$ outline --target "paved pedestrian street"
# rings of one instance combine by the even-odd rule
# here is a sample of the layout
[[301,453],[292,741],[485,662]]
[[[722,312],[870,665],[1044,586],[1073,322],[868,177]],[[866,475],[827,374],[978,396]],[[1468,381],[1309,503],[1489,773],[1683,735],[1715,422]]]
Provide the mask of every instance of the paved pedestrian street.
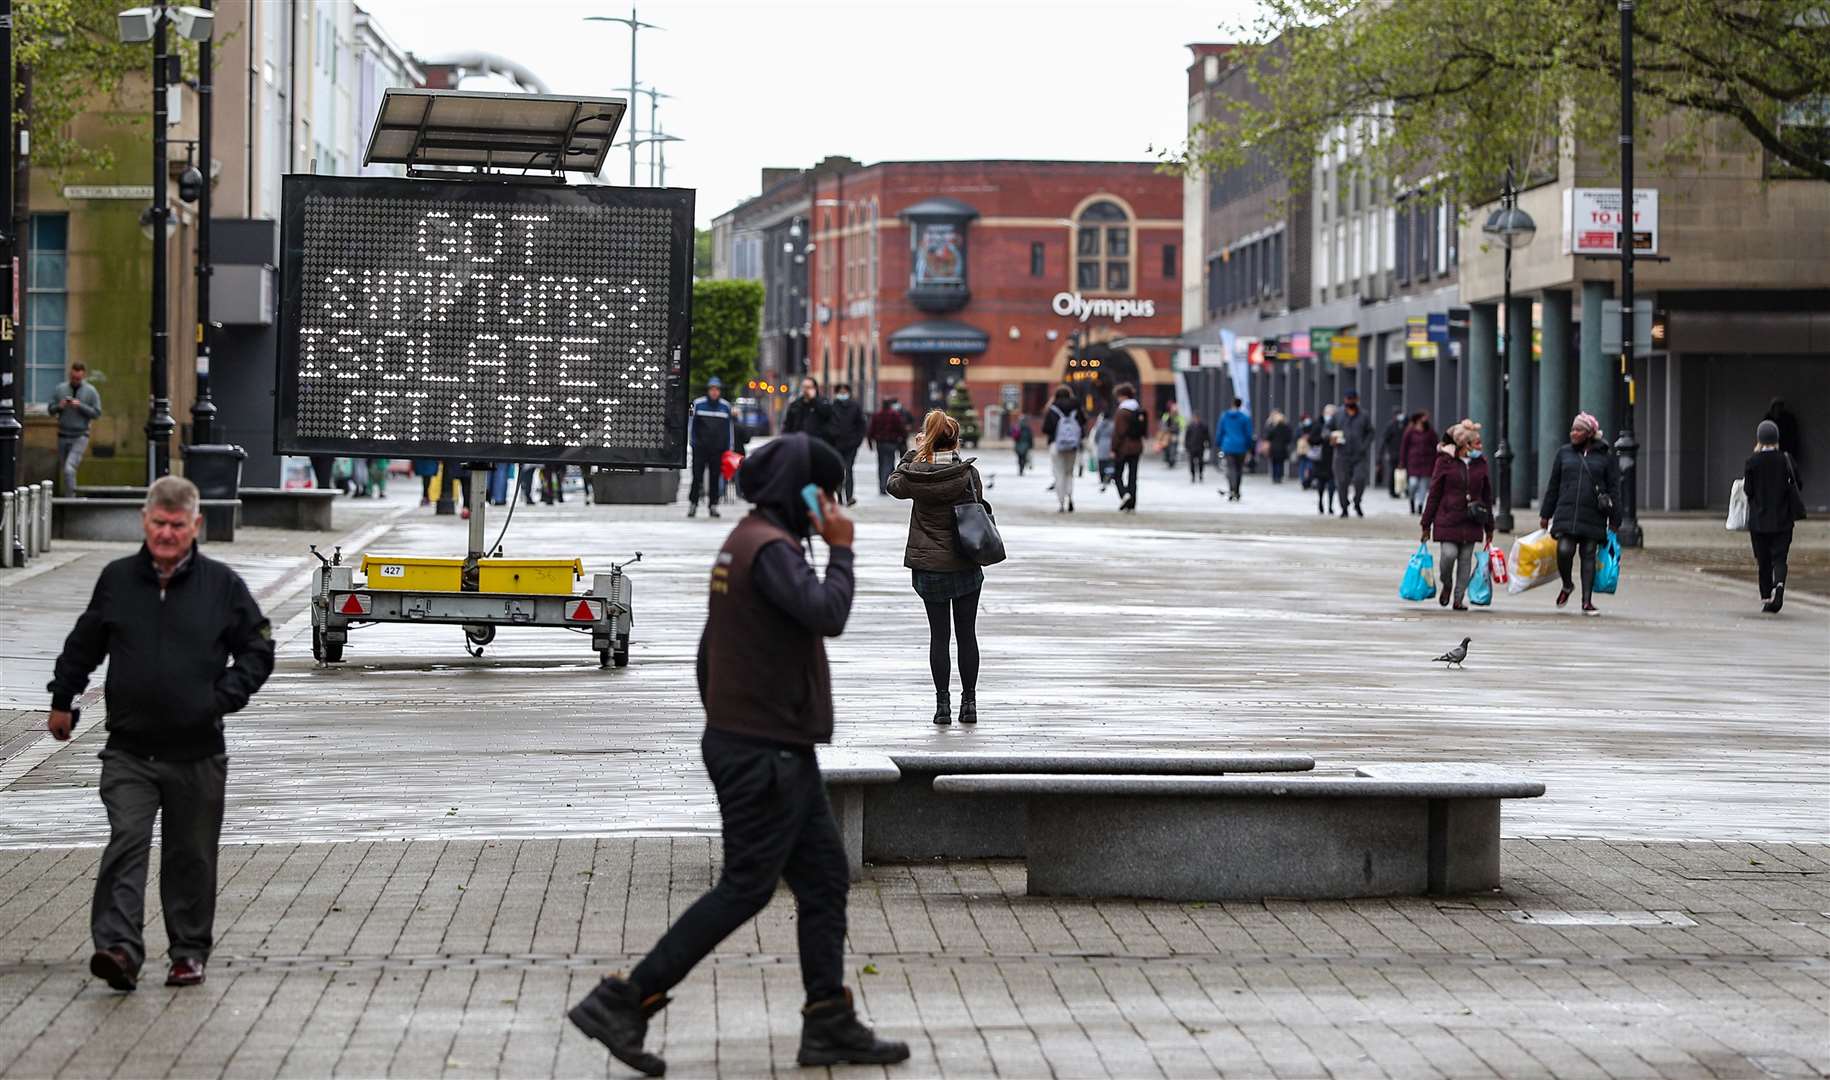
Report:
[[[846,976],[871,1022],[914,1047],[909,1064],[845,1076],[1826,1076],[1830,1061],[1830,602],[1804,594],[1764,617],[1750,585],[1715,572],[1747,543],[1713,518],[1649,517],[1649,544],[1711,552],[1710,566],[1628,553],[1621,591],[1585,620],[1541,588],[1464,615],[1399,600],[1397,583],[1417,538],[1402,502],[1369,492],[1364,519],[1319,518],[1309,493],[1252,477],[1238,505],[1147,460],[1138,516],[1121,515],[1082,478],[1074,516],[1055,515],[1046,475],[1015,476],[1007,451],[985,449],[981,463],[1012,558],[989,570],[979,626],[984,655],[977,730],[932,726],[924,614],[901,565],[907,505],[860,492],[857,601],[846,635],[832,644],[839,743],[860,748],[1201,750],[1311,753],[1323,774],[1381,761],[1485,761],[1545,782],[1547,796],[1505,806],[1504,888],[1493,894],[1421,899],[1206,904],[1029,898],[1021,861],[875,866],[852,888]],[[215,953],[203,988],[165,990],[156,857],[147,899],[148,979],[124,996],[88,976],[88,905],[106,822],[95,794],[103,710],[96,690],[72,744],[37,736],[49,666],[103,563],[127,545],[62,545],[30,578],[0,581],[0,1074],[7,1076],[632,1075],[563,1021],[563,1011],[605,971],[627,968],[717,875],[717,809],[699,763],[694,659],[710,561],[729,526],[670,507],[588,507],[574,498],[562,506],[521,506],[503,543],[509,556],[582,556],[589,572],[639,552],[632,665],[603,671],[581,635],[507,629],[475,660],[454,628],[357,629],[341,666],[313,663],[304,605],[305,543],[335,539],[249,529],[249,542],[212,549],[244,572],[274,621],[280,661],[265,689],[228,724],[231,757]],[[793,1067],[801,1003],[792,901],[785,894],[676,990],[649,1037],[676,1076],[821,1075]],[[465,529],[406,502],[338,506],[346,551],[461,555]],[[1830,528],[1801,524],[1795,559],[1823,559]],[[1464,636],[1473,638],[1464,672],[1429,663]]]

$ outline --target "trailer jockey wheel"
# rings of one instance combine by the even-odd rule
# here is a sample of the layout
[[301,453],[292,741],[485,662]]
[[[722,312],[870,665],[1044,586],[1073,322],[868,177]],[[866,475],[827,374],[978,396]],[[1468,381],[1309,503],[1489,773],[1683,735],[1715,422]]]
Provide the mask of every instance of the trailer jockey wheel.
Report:
[[322,663],[340,663],[343,658],[343,644],[329,644],[324,641],[322,630],[314,627],[312,633],[312,652],[315,659]]
[[482,624],[484,625],[465,625],[464,630],[466,637],[471,643],[480,647],[490,644],[496,638],[496,629],[494,625]]

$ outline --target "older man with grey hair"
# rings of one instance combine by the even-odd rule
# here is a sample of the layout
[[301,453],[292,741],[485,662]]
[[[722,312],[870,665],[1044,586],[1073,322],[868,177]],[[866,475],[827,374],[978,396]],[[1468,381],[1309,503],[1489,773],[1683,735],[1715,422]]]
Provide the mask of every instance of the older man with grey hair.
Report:
[[199,552],[195,538],[202,523],[198,489],[188,480],[168,476],[153,483],[142,512],[145,542],[140,552],[106,565],[55,666],[48,729],[58,741],[71,739],[76,720],[75,703],[104,657],[110,660],[104,691],[107,736],[98,791],[109,818],[111,839],[101,858],[92,908],[93,974],[118,991],[135,990],[145,954],[142,932],[144,897],[154,816],[161,816],[161,900],[172,962],[166,986],[199,985],[212,947],[219,837],[224,811],[227,761],[222,718],[243,708],[273,670],[274,654],[270,625],[237,572]]

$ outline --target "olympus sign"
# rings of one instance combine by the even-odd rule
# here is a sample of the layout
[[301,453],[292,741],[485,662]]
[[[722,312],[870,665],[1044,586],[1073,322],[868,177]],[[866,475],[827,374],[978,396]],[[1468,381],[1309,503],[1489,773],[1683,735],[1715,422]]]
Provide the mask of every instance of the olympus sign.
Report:
[[1154,318],[1156,311],[1155,300],[1147,299],[1113,298],[1097,298],[1089,299],[1076,292],[1060,292],[1053,297],[1052,309],[1059,316],[1076,318],[1083,323],[1096,316],[1110,318],[1116,323],[1128,317]]

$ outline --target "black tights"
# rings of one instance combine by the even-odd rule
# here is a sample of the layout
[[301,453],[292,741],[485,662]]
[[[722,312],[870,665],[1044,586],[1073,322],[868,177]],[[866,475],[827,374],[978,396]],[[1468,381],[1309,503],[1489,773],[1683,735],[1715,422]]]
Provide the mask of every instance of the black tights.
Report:
[[937,694],[948,690],[950,678],[949,647],[949,608],[951,612],[953,628],[958,640],[959,662],[963,697],[974,694],[979,666],[979,654],[975,625],[980,589],[949,601],[924,601],[930,628],[930,669]]
[[1584,604],[1592,599],[1593,585],[1596,573],[1598,542],[1566,535],[1558,538],[1557,558],[1563,589],[1573,590],[1572,573],[1573,565],[1579,550],[1581,563],[1581,593]]

